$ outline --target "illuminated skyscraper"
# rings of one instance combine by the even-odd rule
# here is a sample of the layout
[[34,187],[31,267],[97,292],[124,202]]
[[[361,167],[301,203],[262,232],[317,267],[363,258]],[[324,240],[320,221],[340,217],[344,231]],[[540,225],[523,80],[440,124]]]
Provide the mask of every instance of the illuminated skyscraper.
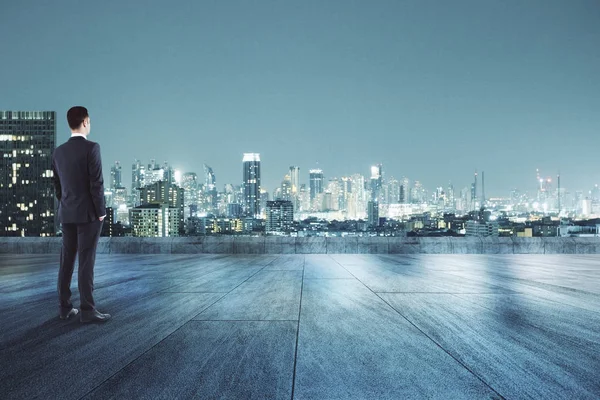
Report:
[[110,189],[122,188],[122,168],[119,161],[116,161],[114,166],[111,167],[111,176]]
[[140,237],[165,237],[180,236],[183,231],[182,226],[182,222],[180,216],[180,209],[171,207],[167,204],[160,204],[154,203],[141,205],[130,210],[132,231],[133,236]]
[[130,198],[131,198],[130,205],[135,206],[139,205],[140,198],[139,193],[139,189],[144,186],[145,182],[145,166],[142,165],[140,161],[136,159],[132,165],[132,176]]
[[371,201],[380,201],[379,196],[380,196],[383,184],[382,168],[382,164],[378,164],[371,167],[371,181],[370,179],[371,187]]
[[215,212],[218,206],[218,200],[216,184],[216,177],[214,172],[212,168],[206,164],[204,164],[204,170],[205,184],[204,189],[205,205],[206,211],[210,213]]
[[0,236],[55,236],[55,198],[52,177],[52,154],[56,146],[56,113],[52,111],[0,111]]
[[300,187],[300,168],[296,166],[290,166],[290,170],[289,172],[291,183],[291,200],[294,206],[294,210],[298,211],[300,207],[299,195]]
[[184,190],[184,205],[185,203],[184,214],[185,218],[193,216],[197,212],[198,206],[198,183],[197,174],[193,172],[188,172],[183,174],[182,181],[182,186]]
[[261,184],[260,163],[260,155],[257,153],[245,153],[243,156],[243,176],[244,198],[244,211],[246,215],[256,218],[260,218],[260,188]]
[[351,178],[347,177],[342,177],[341,179],[340,200],[339,209],[347,211],[348,207],[352,193],[352,183]]
[[293,198],[292,193],[292,184],[290,175],[289,174],[284,176],[284,178],[281,184],[281,200],[292,201]]
[[406,204],[410,202],[410,194],[409,179],[405,177],[403,177],[400,183],[400,185],[399,202],[402,204]]
[[399,202],[400,194],[400,182],[392,177],[387,180],[387,182],[385,186],[386,190],[385,203],[388,204],[395,204]]
[[[160,205],[169,208],[170,218],[172,218],[173,213],[177,212],[178,225],[179,233],[183,235],[184,231],[184,208],[185,204],[184,200],[185,196],[185,189],[174,184],[170,184],[166,181],[160,181],[150,185],[147,185],[140,189],[140,207],[148,211],[150,208],[142,206],[150,205]],[[130,214],[132,217],[134,209],[130,210]],[[134,220],[130,219],[130,221],[133,225]]]
[[296,166],[290,166],[290,172],[289,172],[291,183],[291,191],[294,196],[298,194],[300,186],[299,178],[300,168]]
[[318,194],[323,193],[324,189],[323,185],[324,175],[322,169],[311,169],[309,172],[310,196],[311,203],[316,198]]
[[372,200],[368,202],[368,222],[371,227],[375,227],[379,226],[379,202],[375,201]]
[[145,173],[145,180],[144,185],[150,185],[162,180],[166,180],[166,176],[164,168],[162,168],[156,163],[154,159],[152,159]]
[[266,232],[271,234],[289,232],[293,226],[293,204],[289,201],[279,200],[281,201],[268,201],[266,208]]

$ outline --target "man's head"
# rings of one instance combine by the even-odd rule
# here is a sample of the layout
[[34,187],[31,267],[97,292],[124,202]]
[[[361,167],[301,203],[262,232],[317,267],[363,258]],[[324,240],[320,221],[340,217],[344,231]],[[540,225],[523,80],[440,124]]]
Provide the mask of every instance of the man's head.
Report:
[[79,133],[87,135],[90,133],[90,120],[89,116],[88,111],[85,107],[80,106],[76,106],[69,109],[67,113],[67,117],[68,123],[70,128],[73,133]]

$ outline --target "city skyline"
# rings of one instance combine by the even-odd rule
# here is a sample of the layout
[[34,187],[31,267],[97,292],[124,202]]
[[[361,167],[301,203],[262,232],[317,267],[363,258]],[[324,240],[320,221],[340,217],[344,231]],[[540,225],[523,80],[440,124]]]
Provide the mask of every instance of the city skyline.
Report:
[[[306,2],[294,5],[267,2],[212,4],[183,1],[176,7],[147,2],[142,14],[135,5],[108,1],[101,4],[36,4],[36,8],[8,2],[0,17],[0,32],[10,40],[15,62],[2,63],[0,72],[8,78],[0,98],[0,109],[57,111],[57,145],[70,136],[64,115],[69,107],[80,103],[90,110],[93,140],[101,143],[105,180],[115,160],[128,166],[134,159],[167,161],[184,172],[200,172],[205,162],[215,170],[219,184],[242,182],[241,154],[253,151],[262,155],[262,185],[273,192],[292,165],[300,166],[301,183],[307,183],[309,169],[322,168],[326,178],[358,173],[367,175],[370,167],[379,163],[398,180],[405,175],[431,189],[451,182],[458,188],[469,185],[473,170],[485,171],[487,196],[507,196],[514,187],[522,191],[534,191],[531,177],[537,167],[547,176],[555,177],[560,172],[564,188],[588,191],[598,181],[595,149],[600,145],[600,94],[599,6],[595,1],[503,3],[461,1],[429,7],[415,3],[381,2]],[[122,180],[127,188],[131,177],[126,173]],[[80,28],[74,36],[73,22]]]

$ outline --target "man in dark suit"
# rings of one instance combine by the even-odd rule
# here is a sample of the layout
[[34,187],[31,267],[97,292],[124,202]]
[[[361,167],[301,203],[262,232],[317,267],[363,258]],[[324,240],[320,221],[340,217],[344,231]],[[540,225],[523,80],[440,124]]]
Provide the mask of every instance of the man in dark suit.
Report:
[[81,322],[104,322],[110,318],[110,314],[103,314],[96,310],[93,295],[94,266],[97,246],[106,212],[104,198],[103,176],[99,144],[86,139],[90,132],[90,120],[87,108],[76,106],[67,111],[67,118],[72,134],[69,140],[55,149],[52,159],[53,179],[57,197],[59,201],[58,218],[62,225],[63,240],[60,259],[60,267],[58,277],[59,313],[61,319],[68,319],[77,315],[78,311],[72,304],[70,287],[76,256],[79,255],[78,284],[80,295],[81,313],[80,318]]

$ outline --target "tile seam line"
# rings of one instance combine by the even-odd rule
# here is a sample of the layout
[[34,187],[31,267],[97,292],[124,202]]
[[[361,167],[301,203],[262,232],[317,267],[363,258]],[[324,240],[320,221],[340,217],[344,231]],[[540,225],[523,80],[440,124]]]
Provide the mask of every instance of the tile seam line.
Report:
[[225,320],[218,320],[212,319],[202,320],[198,319],[200,320],[190,320],[185,324],[189,323],[210,322],[297,322],[297,320],[282,319],[266,320],[249,320],[251,319],[245,320],[233,320],[229,319]]
[[291,397],[292,400],[294,399],[295,391],[295,385],[297,366],[298,347],[299,339],[300,322],[301,314],[302,301],[303,291],[304,278],[306,259],[306,255],[303,255],[302,283],[301,285],[300,300],[298,318],[295,349],[294,359],[293,372],[292,384]]
[[[385,300],[381,297],[375,292],[371,289],[363,282],[355,276],[355,278],[372,293],[376,296],[395,312],[399,315],[420,332],[444,352],[470,373],[477,379],[483,383],[487,387],[500,397],[502,399],[506,399],[502,395],[482,378],[477,374],[470,369],[470,368],[455,357],[420,328],[397,310]],[[354,276],[351,272],[346,269],[342,264],[334,260],[337,263],[349,273]]]
[[139,359],[151,350],[178,331],[203,312],[212,306],[225,297],[230,293],[237,288],[268,266],[275,262],[279,257],[277,257],[265,265],[260,269],[232,289],[228,292],[223,295],[209,305],[205,307],[198,313],[189,319],[163,338],[136,357],[100,383],[78,398],[80,400],[91,394],[116,375],[120,372]]

